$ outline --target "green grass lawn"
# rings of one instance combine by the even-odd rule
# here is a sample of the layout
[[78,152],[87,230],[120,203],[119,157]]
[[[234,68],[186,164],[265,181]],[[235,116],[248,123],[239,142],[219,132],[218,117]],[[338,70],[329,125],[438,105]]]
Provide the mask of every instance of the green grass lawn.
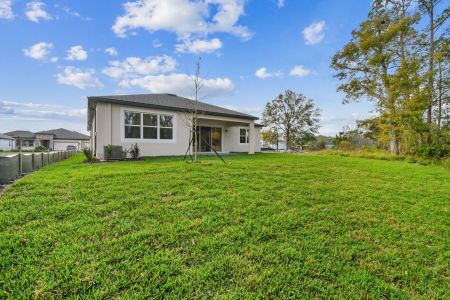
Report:
[[[15,151],[0,151],[0,155],[5,155],[18,154],[21,152]],[[23,154],[27,155],[25,154],[42,153],[40,152],[27,152],[29,151],[25,152],[25,151],[21,153]],[[44,153],[46,153],[45,151]]]
[[450,257],[450,170],[441,167],[347,157],[281,154],[227,155],[227,165],[212,157],[203,158],[201,164],[185,164],[178,158],[156,158],[143,161],[94,164],[83,164],[80,154],[30,175],[17,182],[0,197],[0,298],[58,297],[133,298],[240,298],[434,298],[449,299]]
[[18,154],[19,152],[4,151],[0,151],[0,155],[7,155],[14,154]]

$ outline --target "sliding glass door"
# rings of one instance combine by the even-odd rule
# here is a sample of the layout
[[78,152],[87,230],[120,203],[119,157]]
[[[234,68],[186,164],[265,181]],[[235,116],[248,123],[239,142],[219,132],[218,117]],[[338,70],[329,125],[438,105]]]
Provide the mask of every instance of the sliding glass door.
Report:
[[211,128],[211,145],[213,149],[217,152],[221,152],[222,150],[222,128]]
[[211,135],[211,128],[209,127],[201,127],[200,130],[200,139],[201,137],[200,146],[200,152],[211,152],[211,141],[210,143]]
[[208,127],[200,127],[199,133],[198,136],[200,140],[200,141],[196,144],[199,145],[199,151],[202,152],[211,152],[214,150],[213,149],[218,152],[222,152],[222,128]]

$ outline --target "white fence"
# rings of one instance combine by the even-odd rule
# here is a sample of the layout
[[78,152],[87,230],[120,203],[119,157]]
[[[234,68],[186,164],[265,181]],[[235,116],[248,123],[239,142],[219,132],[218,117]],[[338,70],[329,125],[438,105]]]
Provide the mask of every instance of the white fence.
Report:
[[22,153],[7,155],[2,156],[0,151],[0,184],[10,182],[26,174],[42,168],[46,166],[63,160],[71,156],[77,152],[75,151],[59,151],[57,152],[31,153]]

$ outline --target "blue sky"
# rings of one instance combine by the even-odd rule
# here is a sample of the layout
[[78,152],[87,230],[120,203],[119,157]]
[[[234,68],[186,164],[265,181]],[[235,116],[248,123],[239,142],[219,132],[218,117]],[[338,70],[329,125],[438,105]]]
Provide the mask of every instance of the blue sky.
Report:
[[0,37],[2,41],[0,60],[0,133],[18,129],[35,131],[61,127],[82,132],[86,130],[86,96],[97,95],[168,92],[189,96],[192,90],[188,75],[194,73],[197,57],[202,56],[203,101],[260,116],[265,103],[286,89],[291,89],[313,99],[322,111],[322,126],[319,132],[332,136],[345,125],[354,126],[356,119],[367,117],[372,107],[366,102],[341,105],[342,95],[336,93],[337,81],[329,67],[332,55],[349,41],[351,32],[367,15],[372,0],[208,0],[204,1],[170,0],[115,1],[107,0],[49,1],[0,0]]

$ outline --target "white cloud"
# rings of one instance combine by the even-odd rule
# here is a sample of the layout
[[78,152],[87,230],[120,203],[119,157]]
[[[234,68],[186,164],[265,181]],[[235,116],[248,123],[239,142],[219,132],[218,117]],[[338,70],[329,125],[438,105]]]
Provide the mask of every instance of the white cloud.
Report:
[[67,56],[66,59],[72,61],[76,60],[79,61],[83,61],[87,59],[88,57],[88,55],[81,45],[71,47],[67,52]]
[[99,88],[103,87],[102,83],[99,80],[95,75],[95,71],[92,69],[88,69],[84,71],[72,66],[64,67],[64,72],[56,75],[57,80],[59,83],[76,87],[80,89],[91,88]]
[[103,74],[113,78],[124,78],[135,77],[145,75],[151,75],[160,73],[169,72],[175,69],[177,63],[175,59],[169,56],[162,56],[148,57],[144,59],[137,57],[129,57],[122,61],[110,61],[109,63],[110,67],[104,69]]
[[78,18],[84,21],[88,21],[92,20],[92,18],[83,16],[78,12],[74,10],[67,6],[64,6],[62,7],[57,4],[55,6],[56,8],[60,8],[67,14]]
[[309,75],[311,74],[311,70],[307,69],[303,66],[302,65],[298,65],[296,66],[295,66],[291,69],[290,74],[292,76],[300,77],[304,77]]
[[255,106],[255,107],[236,106],[234,105],[217,105],[231,110],[237,111],[255,116],[262,116],[264,109],[264,107]]
[[[139,78],[127,79],[120,82],[120,87],[124,88],[128,88],[135,86],[148,90],[153,93],[172,93],[187,97],[192,97],[194,91],[192,77],[186,74],[173,73],[166,75],[150,75]],[[201,79],[202,83],[202,87],[200,90],[200,98],[213,97],[228,94],[232,92],[234,88],[233,82],[227,78],[216,78],[212,79]]]
[[109,54],[111,56],[118,56],[118,52],[117,51],[114,47],[110,47],[110,48],[105,49],[105,53]]
[[269,73],[265,67],[261,67],[255,72],[255,76],[261,79],[263,79],[271,77],[280,77],[283,75],[282,72],[279,71],[275,73]]
[[15,16],[12,9],[12,0],[0,0],[0,19],[13,19]]
[[341,113],[339,117],[337,117],[334,115],[325,115],[321,116],[320,121],[321,128],[319,130],[320,134],[328,136],[333,136],[340,132],[344,126],[348,126],[351,128],[356,128],[356,121],[359,120],[376,117],[373,113],[369,112],[350,112],[346,111],[348,112]]
[[262,79],[266,78],[271,77],[271,74],[266,71],[268,70],[264,67],[262,67],[255,72],[255,76],[257,76],[257,77]]
[[40,19],[45,20],[49,20],[53,18],[44,10],[45,6],[44,2],[34,1],[32,2],[27,3],[26,8],[25,14],[30,21],[34,22],[39,23]]
[[310,25],[307,27],[302,31],[305,42],[308,45],[313,45],[321,42],[325,36],[324,32],[325,26],[326,25],[325,21],[321,21],[319,22],[315,22]]
[[263,67],[256,70],[255,75],[257,77],[263,79],[271,76],[271,74],[267,72],[267,69]]
[[193,53],[211,53],[221,48],[222,47],[222,43],[220,39],[216,38],[209,40],[195,40],[193,41],[187,40],[182,44],[177,44],[176,47],[176,51],[180,53],[186,53],[184,52]]
[[159,48],[163,46],[163,43],[161,42],[157,39],[155,40],[153,40],[152,44],[154,48]]
[[33,103],[30,102],[24,103],[13,101],[0,101],[0,115],[2,119],[25,120],[49,120],[53,119],[81,121],[86,119],[86,108],[71,108],[66,106],[49,104]]
[[285,2],[285,0],[277,0],[277,6],[280,8],[284,6]]
[[247,28],[243,26],[237,25],[238,20],[244,13],[244,6],[245,0],[209,0],[201,1],[179,0],[139,0],[132,2],[127,2],[123,5],[125,10],[124,15],[117,17],[115,23],[112,28],[116,35],[122,37],[126,36],[128,31],[142,28],[152,32],[159,30],[164,30],[174,32],[181,38],[185,38],[195,35],[205,35],[216,32],[223,32],[232,34],[240,37],[243,39],[248,39],[252,36]]
[[22,50],[24,54],[25,55],[31,58],[39,60],[43,60],[47,59],[49,54],[50,54],[52,47],[53,49],[53,44],[51,43],[41,42],[34,45],[27,49]]

